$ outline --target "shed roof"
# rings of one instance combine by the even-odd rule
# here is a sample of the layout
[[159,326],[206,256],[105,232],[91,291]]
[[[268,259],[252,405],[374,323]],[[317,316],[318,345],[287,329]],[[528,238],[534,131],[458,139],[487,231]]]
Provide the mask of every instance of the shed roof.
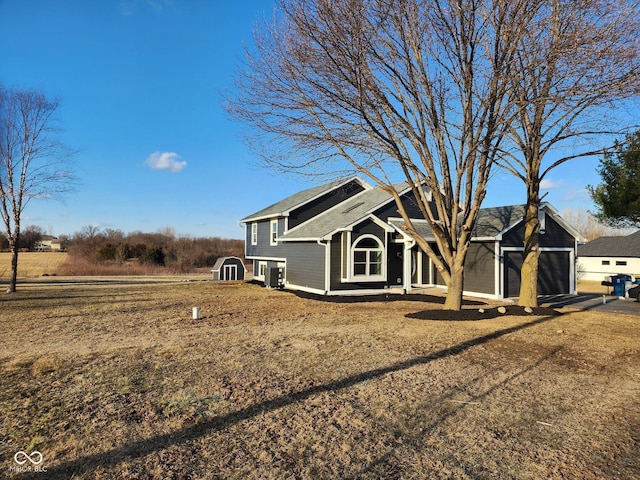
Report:
[[578,252],[578,257],[636,257],[640,258],[640,230],[633,234],[626,236],[610,236],[597,238],[579,247]]
[[216,261],[212,269],[212,271],[219,271],[222,267],[225,261],[229,259],[233,259],[239,261],[242,265],[246,273],[247,270],[245,266],[244,267],[244,262],[238,257],[232,256],[228,256],[226,257],[219,257]]

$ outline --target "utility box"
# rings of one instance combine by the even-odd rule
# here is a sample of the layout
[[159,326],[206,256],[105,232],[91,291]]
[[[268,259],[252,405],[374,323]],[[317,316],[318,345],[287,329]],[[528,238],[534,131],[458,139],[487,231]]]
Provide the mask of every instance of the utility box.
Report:
[[266,267],[265,272],[265,286],[268,288],[281,288],[284,284],[284,268],[280,267]]

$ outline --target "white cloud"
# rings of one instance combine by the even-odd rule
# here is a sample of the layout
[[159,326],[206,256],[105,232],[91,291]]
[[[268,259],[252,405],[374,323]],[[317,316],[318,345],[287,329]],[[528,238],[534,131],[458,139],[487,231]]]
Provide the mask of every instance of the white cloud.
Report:
[[168,170],[175,173],[182,171],[186,167],[187,163],[186,161],[179,161],[180,155],[174,152],[154,152],[146,159],[146,163],[150,168],[160,170]]
[[543,190],[547,190],[558,189],[563,187],[563,183],[548,179],[543,179],[540,184],[540,189]]

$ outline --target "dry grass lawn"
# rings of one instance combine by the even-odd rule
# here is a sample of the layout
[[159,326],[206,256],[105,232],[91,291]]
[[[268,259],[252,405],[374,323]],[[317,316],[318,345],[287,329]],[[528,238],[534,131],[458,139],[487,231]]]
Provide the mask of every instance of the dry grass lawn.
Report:
[[[440,310],[441,298],[413,297],[352,303],[326,302],[244,283],[180,282],[119,285],[31,285],[0,300],[0,478],[121,479],[379,479],[640,479],[640,317],[588,312],[539,310],[527,316],[514,307],[501,316],[489,304],[481,320],[456,321]],[[16,469],[15,453],[41,451],[46,474]],[[478,318],[478,304],[468,304],[463,318]],[[191,307],[202,306],[202,320],[191,320]]]
[[[67,259],[67,254],[63,252],[20,252],[18,258],[18,277],[23,279],[26,278],[39,277],[45,275],[51,275],[55,274],[57,270]],[[0,280],[8,281],[11,275],[11,253],[5,252],[0,252]]]

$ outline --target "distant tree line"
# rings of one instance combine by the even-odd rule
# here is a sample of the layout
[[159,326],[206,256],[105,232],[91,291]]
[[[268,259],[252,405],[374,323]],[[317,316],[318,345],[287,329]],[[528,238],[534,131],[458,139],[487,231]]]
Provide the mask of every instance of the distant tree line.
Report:
[[225,239],[217,237],[197,238],[177,236],[171,227],[156,233],[135,232],[126,234],[120,230],[112,229],[101,230],[97,227],[87,226],[70,238],[66,250],[70,256],[79,258],[92,262],[107,264],[122,264],[135,261],[143,265],[167,267],[173,271],[187,272],[195,269],[212,267],[220,256],[243,256],[244,241],[235,239]]
[[[213,237],[197,238],[176,235],[173,229],[168,227],[157,233],[134,232],[126,234],[122,230],[110,229],[103,230],[93,226],[88,226],[70,236],[62,236],[58,238],[71,258],[95,264],[115,266],[134,263],[147,266],[164,267],[172,271],[185,272],[213,266],[219,257],[228,256],[243,256],[244,244],[242,240]],[[23,230],[20,240],[20,250],[25,251],[36,251],[39,243],[43,240],[51,237],[46,235],[41,227],[30,225]],[[6,237],[2,236],[0,240],[0,251],[9,251],[9,246]]]

